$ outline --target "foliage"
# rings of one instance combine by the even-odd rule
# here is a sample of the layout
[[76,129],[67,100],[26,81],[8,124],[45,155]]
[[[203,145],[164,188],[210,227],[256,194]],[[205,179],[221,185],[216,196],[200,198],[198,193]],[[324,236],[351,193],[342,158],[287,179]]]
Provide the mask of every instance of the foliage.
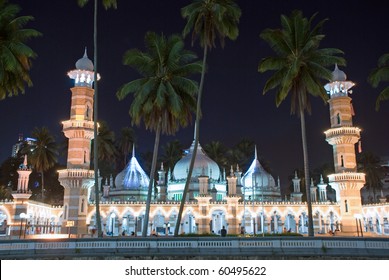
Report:
[[[377,88],[380,82],[389,82],[389,53],[387,53],[383,55],[378,59],[377,67],[371,71],[371,72],[368,78],[369,83],[375,88]],[[376,101],[376,105],[375,108],[377,112],[379,110],[381,101],[388,100],[389,98],[389,86],[386,86],[380,93]]]
[[12,191],[17,189],[18,179],[18,175],[17,171],[20,165],[23,161],[23,158],[19,157],[15,158],[13,157],[9,157],[1,164],[0,169],[0,185],[6,187],[10,187]]
[[[192,3],[182,8],[181,11],[183,18],[188,19],[183,31],[184,38],[192,29],[192,46],[197,37],[200,37],[200,44],[203,48],[203,59],[200,84],[198,94],[196,109],[195,134],[193,152],[183,193],[177,218],[177,224],[180,224],[187,195],[192,175],[199,142],[200,123],[201,113],[201,102],[203,91],[205,72],[207,57],[207,50],[216,46],[214,43],[217,35],[223,48],[225,37],[235,40],[239,34],[238,23],[241,15],[241,11],[238,5],[232,0],[194,0]],[[180,228],[176,226],[174,235],[177,236]]]
[[[322,85],[322,79],[329,80],[332,78],[332,72],[324,67],[336,64],[345,65],[345,60],[337,55],[344,53],[341,50],[333,48],[319,48],[320,43],[325,36],[320,32],[325,20],[320,21],[317,25],[312,26],[315,15],[308,19],[303,16],[302,12],[297,10],[292,12],[290,16],[281,15],[281,29],[266,29],[260,33],[260,37],[267,42],[275,53],[275,56],[264,58],[259,62],[258,71],[261,73],[268,71],[274,71],[274,73],[267,81],[262,92],[264,94],[271,90],[275,90],[275,101],[277,108],[289,95],[291,99],[291,114],[298,113],[300,118],[304,163],[305,185],[309,187],[310,183],[308,153],[305,122],[305,111],[311,113],[311,107],[308,95],[317,96],[326,101],[328,97]],[[311,205],[309,188],[306,188],[306,193],[308,210],[309,228],[309,237],[314,235],[313,228],[312,205]]]
[[126,166],[129,154],[134,145],[135,145],[136,139],[135,131],[130,127],[123,127],[121,130],[120,138],[119,139],[117,145],[118,150],[121,154],[123,158],[123,163],[119,165],[125,167]]
[[41,189],[42,193],[41,198],[44,199],[45,186],[44,181],[44,173],[50,169],[50,168],[54,167],[58,160],[58,146],[56,142],[54,137],[46,127],[39,128],[35,127],[32,133],[32,137],[36,139],[36,142],[28,147],[28,158],[34,171],[41,173]]
[[24,43],[29,40],[42,34],[33,29],[25,29],[24,26],[34,19],[32,16],[16,16],[20,11],[20,6],[13,4],[8,4],[8,0],[0,0],[0,82],[0,100],[6,98],[7,94],[10,98],[10,96],[18,95],[19,92],[24,93],[25,89],[25,85],[32,86],[32,81],[29,74],[32,64],[32,60],[36,58],[36,53]]
[[[102,0],[102,3],[105,9],[111,8],[111,7],[115,9],[117,8],[117,1],[115,0]],[[77,0],[79,6],[82,7],[86,5],[89,1],[90,0]]]
[[192,52],[184,49],[184,43],[181,37],[177,35],[173,35],[169,37],[152,32],[148,32],[145,36],[146,52],[135,49],[129,50],[124,54],[123,63],[135,69],[143,77],[124,84],[116,93],[119,100],[123,99],[130,93],[134,93],[134,98],[129,111],[133,124],[140,125],[141,121],[145,124],[146,129],[155,131],[155,141],[146,206],[144,225],[142,236],[146,236],[147,232],[152,190],[156,168],[158,153],[160,134],[174,134],[179,128],[187,125],[191,120],[191,114],[194,110],[195,106],[195,95],[198,89],[197,83],[188,77],[194,74],[202,72],[202,64],[196,60],[197,56]]
[[[172,171],[176,163],[182,158],[183,154],[183,149],[181,144],[179,140],[174,140],[172,141],[167,143],[162,147],[163,153],[161,157],[161,161],[164,162],[165,166],[164,165],[165,170]],[[167,178],[170,179],[172,178]]]
[[[98,137],[97,136],[98,146],[98,164],[99,168],[100,176],[102,176],[102,185],[109,183],[110,177],[114,174],[115,168],[115,160],[118,156],[118,152],[115,143],[115,133],[111,130],[106,122],[102,121],[100,123]],[[93,148],[94,141],[92,141],[92,146]]]
[[218,36],[221,46],[224,46],[226,37],[234,41],[238,36],[239,32],[238,25],[241,14],[241,11],[238,5],[232,0],[194,0],[192,3],[182,8],[181,13],[182,15],[187,21],[183,31],[183,35],[186,36],[192,31],[192,45],[198,37],[200,40],[200,45],[204,48],[211,48],[216,47],[215,41]]
[[370,152],[364,152],[359,154],[357,158],[358,167],[358,171],[362,172],[366,174],[366,183],[365,185],[368,190],[373,190],[374,196],[374,200],[376,200],[376,191],[381,190],[383,186],[382,180],[385,176],[385,172],[384,168],[380,165],[380,158]]

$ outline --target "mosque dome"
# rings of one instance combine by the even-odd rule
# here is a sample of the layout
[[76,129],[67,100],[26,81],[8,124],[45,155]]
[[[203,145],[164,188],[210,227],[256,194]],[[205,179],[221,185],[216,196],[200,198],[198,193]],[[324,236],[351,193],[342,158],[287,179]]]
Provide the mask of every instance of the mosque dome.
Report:
[[137,189],[147,189],[149,185],[150,179],[138,163],[133,150],[133,154],[131,159],[124,169],[117,175],[115,179],[115,183],[116,189],[132,190]]
[[[197,148],[197,152],[193,170],[192,174],[192,178],[196,178],[199,176],[207,176],[211,179],[215,180],[219,180],[220,176],[220,170],[218,164],[207,156],[199,143]],[[173,171],[173,175],[176,180],[182,180],[182,179],[186,180],[188,171],[194,148],[194,142],[193,142],[186,156],[179,160],[176,164]]]
[[87,53],[86,47],[85,49],[84,56],[77,61],[76,64],[76,68],[79,70],[83,70],[92,71],[94,70],[94,66],[92,61],[88,58]]
[[252,186],[263,187],[261,186],[270,187],[274,187],[275,185],[275,181],[271,174],[265,171],[265,170],[260,163],[257,157],[257,152],[255,148],[255,157],[249,168],[246,173],[242,176],[241,182],[244,187],[249,188],[254,187]]
[[337,64],[335,64],[335,68],[333,72],[332,73],[332,81],[346,81],[347,77],[345,73],[343,71],[338,68]]

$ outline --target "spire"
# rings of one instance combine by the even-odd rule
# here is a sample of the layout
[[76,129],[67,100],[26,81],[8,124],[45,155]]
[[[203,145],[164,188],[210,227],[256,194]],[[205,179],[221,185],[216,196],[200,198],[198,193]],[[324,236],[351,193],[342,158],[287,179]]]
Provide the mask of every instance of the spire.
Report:
[[135,145],[133,142],[132,153],[132,157],[135,157]]
[[27,154],[25,154],[24,159],[24,160],[23,164],[26,169],[27,169]]
[[258,159],[257,152],[257,146],[255,144],[255,159],[257,160]]

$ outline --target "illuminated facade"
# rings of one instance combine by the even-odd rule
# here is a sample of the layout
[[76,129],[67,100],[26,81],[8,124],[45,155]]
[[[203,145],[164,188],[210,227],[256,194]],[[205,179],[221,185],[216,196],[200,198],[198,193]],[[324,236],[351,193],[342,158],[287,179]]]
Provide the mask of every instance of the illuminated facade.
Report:
[[[176,225],[176,219],[193,149],[193,144],[187,154],[176,165],[173,170],[164,170],[163,164],[158,172],[159,177],[151,204],[148,232],[154,229],[162,235],[172,235],[175,227],[180,227],[181,233],[204,233],[213,232],[218,235],[224,225],[230,235],[244,232],[249,234],[272,233],[279,233],[285,230],[306,234],[308,221],[306,204],[302,199],[300,188],[301,179],[296,174],[293,180],[294,189],[288,201],[281,200],[280,183],[264,170],[258,160],[257,151],[253,151],[253,162],[245,174],[237,167],[225,172],[199,148],[191,181],[188,200],[184,207],[183,217],[180,225]],[[81,236],[92,236],[96,230],[94,197],[91,191],[94,184],[94,174],[90,167],[90,143],[93,136],[93,63],[87,58],[86,54],[76,63],[76,70],[69,72],[69,77],[75,80],[75,86],[71,89],[72,97],[70,120],[63,122],[63,131],[69,141],[67,169],[59,171],[59,181],[65,190],[63,207],[53,207],[29,200],[31,194],[26,188],[30,170],[26,164],[20,167],[18,189],[13,193],[14,201],[0,202],[0,234],[8,234],[14,236],[38,236],[42,234],[65,233],[69,232]],[[339,234],[358,235],[356,221],[361,220],[362,228],[365,234],[389,235],[389,203],[382,201],[376,204],[362,205],[360,191],[365,181],[364,174],[356,172],[355,146],[360,138],[360,129],[352,125],[353,113],[349,89],[355,84],[346,80],[345,74],[336,67],[334,72],[332,81],[325,86],[330,96],[329,103],[331,128],[325,132],[327,142],[333,147],[335,173],[329,176],[329,183],[336,192],[335,201],[329,202],[326,191],[327,185],[322,178],[317,184],[312,181],[310,188],[312,200],[314,231],[316,235],[338,230]],[[113,236],[128,235],[133,232],[140,235],[144,226],[143,222],[149,178],[137,161],[134,149],[132,158],[125,168],[115,179],[115,186],[104,186],[101,195],[100,210],[104,234]]]

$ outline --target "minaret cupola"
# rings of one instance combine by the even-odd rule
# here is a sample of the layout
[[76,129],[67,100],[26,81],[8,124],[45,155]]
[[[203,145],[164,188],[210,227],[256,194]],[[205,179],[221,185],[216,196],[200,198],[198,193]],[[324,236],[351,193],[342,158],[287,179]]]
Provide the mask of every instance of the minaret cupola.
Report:
[[[85,51],[83,57],[78,60],[75,65],[76,67],[77,68],[67,73],[70,78],[75,80],[75,86],[82,86],[91,87],[93,86],[94,76],[94,66],[92,61],[88,58],[87,54],[87,50],[85,47]],[[97,74],[97,78],[99,81],[100,77],[99,74]]]

